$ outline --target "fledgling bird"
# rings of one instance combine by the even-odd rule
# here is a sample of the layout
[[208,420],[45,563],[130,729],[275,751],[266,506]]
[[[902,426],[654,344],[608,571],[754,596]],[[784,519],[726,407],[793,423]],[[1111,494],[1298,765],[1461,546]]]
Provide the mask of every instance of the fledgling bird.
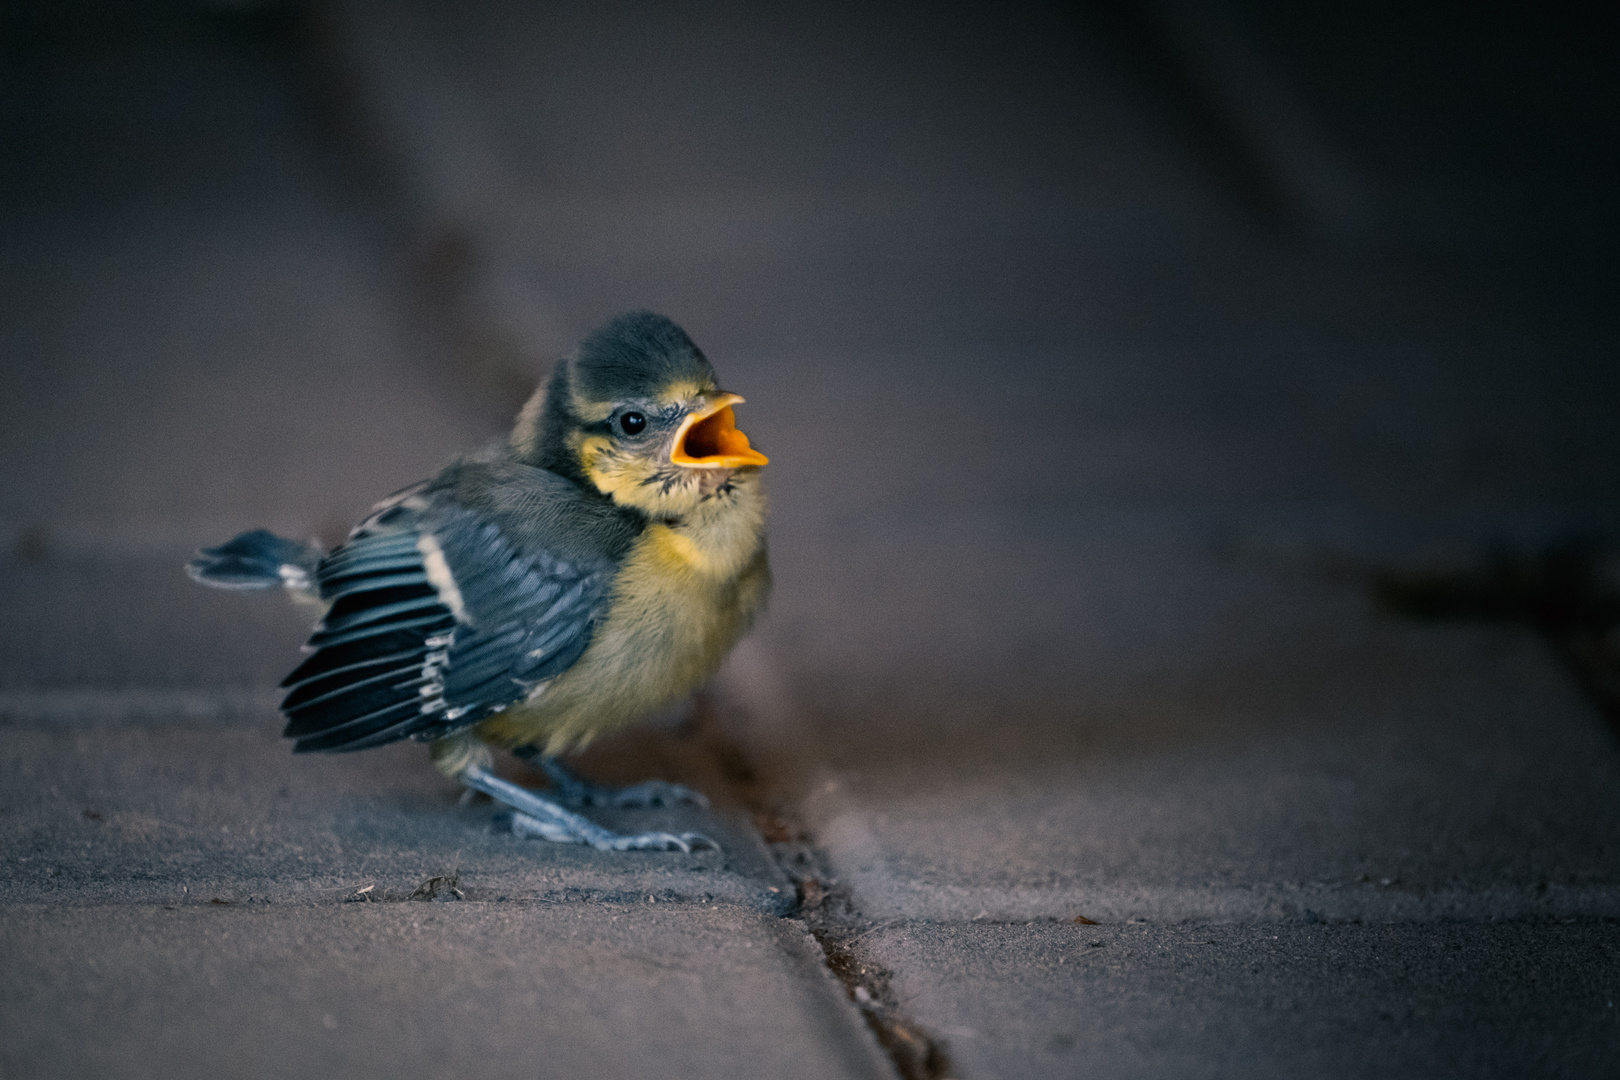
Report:
[[[719,389],[712,365],[680,327],[666,317],[639,311],[615,319],[586,338],[525,405],[501,454],[463,460],[385,500],[331,553],[257,529],[199,554],[187,570],[196,581],[224,588],[284,587],[329,606],[305,649],[309,656],[284,680],[286,729],[298,752],[359,750],[409,738],[427,742],[441,772],[513,808],[515,832],[607,850],[686,850],[714,843],[696,833],[615,834],[574,810],[588,805],[644,805],[703,797],[659,780],[614,792],[576,778],[557,758],[684,695],[708,678],[759,613],[770,589],[760,468],[769,462],[735,426],[733,407],[744,399]],[[551,797],[499,779],[490,769],[494,749],[508,749],[545,769],[553,782]]]

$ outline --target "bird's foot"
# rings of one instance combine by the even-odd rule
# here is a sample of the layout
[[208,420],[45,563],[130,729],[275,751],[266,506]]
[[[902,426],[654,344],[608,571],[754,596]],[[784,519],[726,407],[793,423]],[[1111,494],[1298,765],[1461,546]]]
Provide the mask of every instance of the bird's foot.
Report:
[[469,788],[483,792],[514,810],[512,829],[517,835],[534,836],[554,842],[584,844],[603,851],[656,850],[690,852],[700,848],[721,849],[712,839],[697,833],[648,832],[636,834],[621,834],[599,825],[537,793],[497,777],[481,766],[474,766],[461,774],[462,782]]
[[512,817],[512,830],[516,835],[533,836],[554,842],[587,844],[599,850],[625,851],[636,850],[649,850],[689,852],[705,848],[719,850],[718,845],[708,837],[696,832],[675,833],[656,831],[634,834],[617,834],[590,823],[591,829],[584,833],[576,831],[576,823],[561,825],[555,822],[537,819],[517,810]]
[[544,771],[549,779],[558,801],[570,807],[646,808],[687,804],[707,809],[710,804],[705,795],[684,786],[660,780],[652,780],[620,788],[595,783],[579,776],[555,757],[545,755],[532,747],[519,747],[513,753]]

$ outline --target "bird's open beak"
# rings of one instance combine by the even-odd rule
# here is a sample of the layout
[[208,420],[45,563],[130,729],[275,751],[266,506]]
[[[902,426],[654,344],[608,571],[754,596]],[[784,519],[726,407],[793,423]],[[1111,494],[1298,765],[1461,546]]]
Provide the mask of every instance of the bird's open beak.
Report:
[[769,458],[750,447],[748,437],[735,426],[733,405],[743,403],[744,399],[737,394],[718,394],[685,416],[676,434],[671,459],[674,464],[697,468],[734,468],[767,465]]

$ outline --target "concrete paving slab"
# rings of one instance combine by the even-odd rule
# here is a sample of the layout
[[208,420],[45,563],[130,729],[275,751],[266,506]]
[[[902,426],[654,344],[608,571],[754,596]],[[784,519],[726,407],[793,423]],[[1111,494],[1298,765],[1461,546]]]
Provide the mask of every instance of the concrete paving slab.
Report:
[[904,1008],[946,1044],[954,1074],[978,1078],[1069,1077],[1285,1077],[1496,1076],[1583,1077],[1610,1075],[1620,1055],[1620,923],[1609,921],[1552,922],[1336,924],[1243,926],[909,925],[878,930],[863,940],[867,954],[896,973],[892,989]]
[[[792,893],[745,816],[731,808],[707,812],[690,807],[592,814],[611,827],[704,832],[722,845],[723,852],[611,854],[514,837],[491,802],[457,805],[462,789],[437,775],[420,745],[402,744],[356,755],[294,757],[278,734],[280,718],[268,711],[226,718],[79,724],[6,721],[0,803],[0,899],[13,903],[97,904],[138,902],[335,900],[369,886],[378,896],[407,896],[430,877],[457,877],[461,891],[474,899],[647,899],[701,903],[721,901],[777,913],[792,905]],[[513,778],[539,786],[540,778],[511,762]],[[704,787],[703,777],[665,773]]]
[[[1057,916],[1251,921],[1294,918],[1308,911],[1337,918],[1499,917],[1535,913],[1620,915],[1620,746],[1540,641],[1524,630],[1408,626],[1347,605],[1325,607],[1322,620],[1234,622],[1228,636],[1191,608],[1184,649],[1168,625],[1157,670],[1130,649],[1076,643],[1073,667],[1052,672],[1033,663],[1001,693],[970,678],[941,677],[946,687],[890,685],[873,700],[829,709],[815,721],[817,753],[834,768],[807,792],[806,814],[836,876],[853,888],[860,909],[874,918],[1011,919]],[[1167,589],[1142,593],[1143,605],[1165,600]],[[1255,648],[1250,631],[1271,641]]]
[[818,948],[797,924],[723,906],[414,902],[309,905],[8,906],[0,914],[0,951],[8,974],[0,994],[0,1074],[9,1077],[464,1077],[592,1076],[876,1078],[891,1075],[857,1015],[820,962]]

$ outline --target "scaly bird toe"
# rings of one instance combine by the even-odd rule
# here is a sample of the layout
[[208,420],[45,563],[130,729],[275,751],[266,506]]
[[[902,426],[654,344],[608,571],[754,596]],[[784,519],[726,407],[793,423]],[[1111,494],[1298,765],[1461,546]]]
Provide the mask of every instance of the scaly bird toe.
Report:
[[516,835],[536,837],[554,842],[586,844],[598,850],[624,851],[641,850],[690,852],[703,849],[721,850],[716,842],[700,833],[688,832],[679,834],[657,831],[635,834],[616,834],[605,830],[599,835],[578,835],[552,822],[538,820],[520,812],[514,812],[511,825],[512,831]]
[[517,835],[532,836],[553,842],[582,844],[604,851],[656,850],[690,852],[699,848],[721,849],[715,841],[699,833],[650,832],[635,834],[621,834],[599,825],[537,793],[497,777],[481,766],[475,766],[462,773],[461,780],[468,788],[481,791],[514,810],[512,829]]

